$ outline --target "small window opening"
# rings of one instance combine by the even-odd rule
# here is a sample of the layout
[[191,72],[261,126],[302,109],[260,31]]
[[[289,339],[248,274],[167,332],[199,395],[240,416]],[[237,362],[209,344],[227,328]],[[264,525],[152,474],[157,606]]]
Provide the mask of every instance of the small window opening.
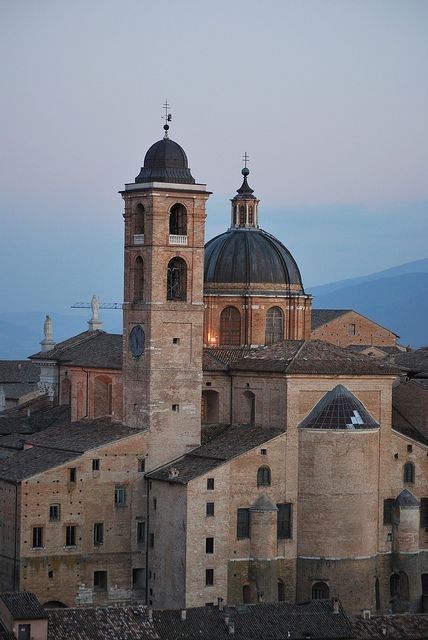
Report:
[[94,571],[94,577],[93,582],[94,590],[97,591],[106,591],[107,589],[107,571]]
[[214,478],[207,478],[207,490],[214,490]]
[[126,488],[124,487],[120,486],[115,488],[115,505],[118,506],[122,506],[126,505]]
[[215,503],[213,502],[207,502],[206,505],[206,516],[209,517],[213,517],[215,512]]
[[248,508],[238,508],[237,513],[237,539],[244,539],[250,537],[250,512]]
[[212,586],[214,583],[214,569],[206,569],[205,578],[205,582],[206,586]]
[[33,527],[32,536],[32,547],[35,548],[41,548],[44,546],[43,543],[43,527]]
[[98,546],[103,545],[104,539],[104,530],[103,523],[96,523],[94,524],[93,537],[93,541],[95,546]]
[[93,459],[92,462],[92,471],[99,471],[100,469],[100,459]]
[[176,337],[174,338],[173,339],[173,344],[175,345],[179,345],[180,343],[180,338]]
[[207,537],[206,540],[206,554],[213,554],[214,552],[214,538],[212,537]]
[[137,521],[137,528],[136,532],[137,544],[145,544],[146,530],[146,522],[144,521]]
[[142,458],[138,460],[138,472],[143,473],[145,472],[145,459]]
[[66,539],[65,546],[68,547],[72,547],[76,546],[76,539],[77,527],[74,525],[70,525],[66,526]]
[[77,478],[77,469],[75,468],[69,468],[69,482],[71,483],[75,483]]
[[49,517],[50,521],[59,521],[60,519],[60,505],[58,504],[54,504],[49,506]]
[[271,486],[271,471],[269,467],[267,466],[263,466],[258,469],[257,474],[257,486]]
[[179,404],[173,404],[172,407],[172,411],[175,412],[179,412]]

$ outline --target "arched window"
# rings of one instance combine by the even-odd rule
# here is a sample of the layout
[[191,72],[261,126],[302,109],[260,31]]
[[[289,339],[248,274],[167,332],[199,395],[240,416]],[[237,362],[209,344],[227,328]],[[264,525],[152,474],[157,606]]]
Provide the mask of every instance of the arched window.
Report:
[[249,207],[248,220],[249,224],[253,224],[254,220],[253,211],[253,207],[251,206]]
[[232,306],[229,306],[222,310],[220,317],[220,344],[225,345],[236,346],[241,344],[241,319],[240,314],[237,308]]
[[324,582],[316,582],[312,587],[312,599],[317,600],[324,599],[328,599],[329,597],[329,589],[328,585]]
[[202,422],[206,424],[213,424],[218,423],[219,419],[219,395],[217,391],[211,390],[202,390]]
[[278,580],[277,585],[277,593],[278,601],[280,602],[285,601],[285,590],[284,583],[282,580]]
[[144,265],[142,257],[138,256],[135,261],[134,265],[133,284],[133,302],[139,302],[143,300],[144,282]]
[[266,317],[265,340],[265,344],[271,344],[280,341],[284,339],[284,316],[282,311],[280,307],[271,307],[267,312]]
[[271,471],[269,467],[267,466],[260,466],[257,472],[257,485],[260,486],[271,486]]
[[239,223],[241,224],[245,224],[246,220],[245,212],[245,208],[242,204],[239,208]]
[[108,415],[112,415],[112,381],[110,377],[102,375],[96,377],[94,387],[94,418]]
[[183,204],[178,203],[173,205],[170,211],[169,227],[169,231],[170,235],[187,235],[187,211]]
[[139,235],[145,233],[145,211],[143,205],[138,204],[135,211],[134,230],[134,234]]
[[64,405],[70,405],[71,403],[71,381],[68,377],[64,377],[61,382],[61,404]]
[[390,595],[392,598],[397,597],[399,596],[400,590],[400,575],[396,573],[395,573],[390,576]]
[[243,602],[244,604],[248,604],[251,603],[251,589],[250,585],[244,585],[243,588]]
[[413,463],[414,462],[406,462],[404,465],[403,470],[404,482],[407,483],[414,483],[415,481],[415,467]]
[[181,257],[176,257],[169,261],[167,272],[167,300],[174,301],[187,301],[187,266],[185,261]]
[[255,424],[255,394],[250,391],[245,391],[243,395],[243,402],[242,423],[251,425]]

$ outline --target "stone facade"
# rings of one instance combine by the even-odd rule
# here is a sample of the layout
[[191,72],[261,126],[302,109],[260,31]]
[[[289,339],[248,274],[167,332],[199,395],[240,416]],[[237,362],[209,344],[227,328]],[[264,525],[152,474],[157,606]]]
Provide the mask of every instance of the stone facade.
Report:
[[[353,310],[346,311],[336,311],[336,318],[332,312],[331,317],[326,316],[326,321],[318,325],[313,326],[311,338],[325,341],[340,346],[345,347],[351,345],[391,346],[396,346],[397,335],[391,331],[371,320]],[[319,313],[324,310],[316,310],[315,313]]]

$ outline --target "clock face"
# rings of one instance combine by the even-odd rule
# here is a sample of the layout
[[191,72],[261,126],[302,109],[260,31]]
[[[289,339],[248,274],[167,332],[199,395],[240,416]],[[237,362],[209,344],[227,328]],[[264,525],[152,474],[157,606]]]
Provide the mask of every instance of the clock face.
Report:
[[138,358],[143,354],[145,346],[145,333],[143,328],[141,325],[137,325],[132,328],[129,337],[129,347],[131,352],[134,357]]

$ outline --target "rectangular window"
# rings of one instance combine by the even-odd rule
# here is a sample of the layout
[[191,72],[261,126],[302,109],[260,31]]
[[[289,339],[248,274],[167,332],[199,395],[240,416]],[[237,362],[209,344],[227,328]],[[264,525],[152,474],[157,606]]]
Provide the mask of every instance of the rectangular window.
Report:
[[134,568],[132,571],[132,577],[133,589],[145,589],[145,569],[143,568]]
[[71,483],[75,483],[77,478],[77,472],[76,468],[69,468],[69,482]]
[[104,539],[104,532],[103,523],[96,523],[94,524],[93,535],[93,541],[95,546],[98,546],[103,545]]
[[137,544],[143,544],[145,543],[146,531],[146,522],[144,521],[137,521],[137,522],[136,534]]
[[354,336],[356,333],[356,326],[354,323],[350,323],[348,326],[348,335],[350,336]]
[[32,547],[35,548],[42,548],[43,546],[43,527],[33,527],[32,534]]
[[393,512],[395,500],[393,499],[385,499],[383,503],[383,523],[388,525],[393,524]]
[[93,582],[94,590],[97,591],[106,591],[107,589],[107,571],[94,571],[94,577]]
[[49,506],[49,517],[50,521],[59,521],[60,519],[60,505],[58,504],[54,504]]
[[67,525],[66,528],[66,539],[65,546],[68,547],[76,546],[76,542],[77,538],[76,533],[77,533],[77,529],[76,525]]
[[157,499],[155,498],[153,498],[153,510],[156,510],[157,508]]
[[284,503],[282,504],[277,504],[278,511],[277,514],[277,539],[288,539],[292,538],[292,503]]
[[154,546],[154,533],[150,533],[150,547],[153,548]]
[[205,576],[205,582],[206,586],[212,586],[214,583],[214,570],[212,569],[206,569]]
[[206,516],[209,517],[213,517],[215,513],[215,503],[213,502],[207,502],[206,505]]
[[92,471],[99,471],[100,469],[100,459],[93,459],[92,462]]
[[126,488],[122,486],[117,486],[115,489],[115,505],[118,506],[125,506],[126,504]]
[[31,640],[31,625],[29,624],[19,624],[18,627],[18,640]]
[[145,472],[145,459],[139,459],[138,462],[138,472],[143,473]]
[[212,537],[207,537],[206,540],[206,554],[213,554],[214,552],[214,538]]
[[237,538],[241,539],[250,538],[250,512],[248,508],[239,508],[237,511]]
[[214,478],[207,478],[207,490],[214,490]]
[[426,528],[428,527],[428,498],[424,497],[419,501],[421,502],[420,509],[420,526]]
[[175,412],[179,412],[179,404],[173,404],[172,407],[172,411]]

